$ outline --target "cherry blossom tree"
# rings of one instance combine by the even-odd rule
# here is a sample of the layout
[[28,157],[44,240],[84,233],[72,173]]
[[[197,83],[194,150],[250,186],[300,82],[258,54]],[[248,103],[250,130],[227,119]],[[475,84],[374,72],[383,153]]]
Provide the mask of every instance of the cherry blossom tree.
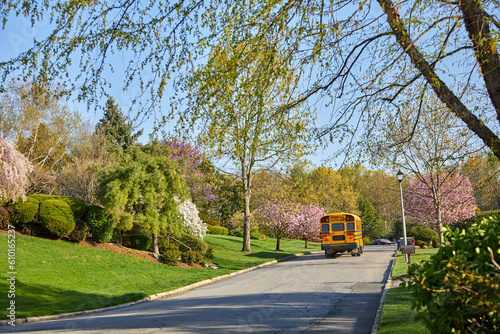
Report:
[[319,235],[320,231],[320,221],[321,217],[325,214],[325,210],[321,207],[312,203],[307,205],[302,205],[298,207],[298,214],[294,217],[293,222],[292,232],[293,236],[297,237],[305,241],[305,248],[308,248],[308,241],[313,237]]
[[29,184],[28,176],[33,168],[29,160],[18,151],[16,150],[11,142],[0,138],[0,202],[8,200],[17,201],[19,198],[26,199],[26,189]]
[[182,203],[177,198],[175,199],[178,204],[178,209],[182,217],[183,222],[185,229],[187,233],[198,237],[202,239],[204,238],[208,230],[206,225],[199,217],[199,212],[195,204],[190,200],[186,200]]
[[471,183],[468,177],[458,174],[441,173],[412,179],[405,191],[404,198],[405,208],[408,215],[413,216],[434,227],[438,231],[441,243],[445,242],[441,229],[444,224],[449,224],[455,222],[474,216],[476,208],[476,204]]
[[258,221],[264,226],[271,230],[277,240],[276,251],[281,251],[280,246],[280,242],[281,238],[293,235],[292,234],[296,219],[299,215],[299,205],[282,202],[274,202],[268,201],[264,206],[257,210],[256,215]]

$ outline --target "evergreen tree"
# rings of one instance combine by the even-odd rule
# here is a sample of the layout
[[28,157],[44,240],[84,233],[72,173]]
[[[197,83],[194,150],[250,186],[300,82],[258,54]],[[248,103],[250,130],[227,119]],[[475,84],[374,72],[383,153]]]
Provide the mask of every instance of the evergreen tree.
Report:
[[133,129],[132,122],[123,113],[116,103],[113,97],[109,97],[106,103],[103,117],[96,126],[96,130],[104,132],[109,142],[118,147],[121,147],[125,149],[136,142],[138,137],[142,134],[143,130],[142,129],[135,134],[132,134]]

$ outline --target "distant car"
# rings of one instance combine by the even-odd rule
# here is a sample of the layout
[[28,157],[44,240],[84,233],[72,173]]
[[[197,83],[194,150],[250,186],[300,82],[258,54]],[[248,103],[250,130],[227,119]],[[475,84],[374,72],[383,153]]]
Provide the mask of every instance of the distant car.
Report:
[[391,245],[393,242],[387,239],[377,239],[373,241],[373,244],[378,245]]

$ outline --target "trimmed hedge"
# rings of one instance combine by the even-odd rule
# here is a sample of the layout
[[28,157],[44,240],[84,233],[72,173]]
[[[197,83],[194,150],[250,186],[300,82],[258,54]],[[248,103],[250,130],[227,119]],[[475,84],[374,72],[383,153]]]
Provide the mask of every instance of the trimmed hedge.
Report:
[[65,196],[52,195],[42,194],[35,194],[28,197],[37,201],[41,203],[47,200],[61,200],[67,203],[70,207],[76,219],[77,218],[81,218],[85,214],[86,208],[85,202],[82,200],[77,198]]
[[19,201],[14,204],[15,214],[15,218],[21,223],[28,223],[36,221],[36,216],[39,210],[40,201],[31,195],[23,202]]
[[150,249],[152,245],[152,241],[151,237],[146,235],[140,234],[131,234],[129,235],[124,235],[123,238],[123,245],[127,247],[139,250],[146,250]]
[[418,241],[422,242],[426,245],[427,245],[432,242],[433,238],[434,238],[438,237],[438,233],[432,229],[428,227],[426,227],[422,225],[416,225],[409,230],[409,235],[413,236],[417,242]]
[[53,234],[60,237],[67,236],[74,230],[76,222],[74,215],[69,205],[65,202],[61,200],[55,199],[49,199],[51,200],[46,200],[40,203],[40,208],[39,219],[43,227]]
[[104,243],[108,242],[112,238],[114,226],[112,219],[106,214],[104,209],[98,206],[93,205],[88,207],[85,216],[85,220],[92,235],[94,241]]
[[229,232],[227,228],[222,226],[217,226],[207,225],[208,231],[209,234],[226,235],[228,235]]
[[[208,244],[206,242],[199,238],[188,234],[183,234],[183,236],[179,239],[182,243],[191,248],[191,251],[197,252],[203,255],[205,254],[208,248]],[[183,244],[179,245],[179,249],[183,252],[186,252],[190,250],[184,246]]]
[[79,242],[85,240],[87,235],[87,224],[83,221],[81,219],[77,219],[76,222],[75,229],[70,233],[69,238],[70,240]]

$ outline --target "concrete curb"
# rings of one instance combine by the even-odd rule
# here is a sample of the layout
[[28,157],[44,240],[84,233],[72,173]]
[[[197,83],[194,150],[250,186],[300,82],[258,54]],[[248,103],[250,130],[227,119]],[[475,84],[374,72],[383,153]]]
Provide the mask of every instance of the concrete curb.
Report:
[[385,285],[384,290],[381,297],[379,307],[377,311],[373,327],[372,328],[371,334],[377,334],[380,323],[383,308],[386,294],[389,289],[392,288],[392,281],[391,277],[394,265],[395,265],[395,256],[397,252],[397,251],[393,254],[394,260],[392,260],[391,268],[390,269],[389,276]]
[[[20,318],[15,320],[13,324],[17,325],[27,323],[31,323],[55,320],[65,318],[98,313],[119,309],[172,296],[181,294],[197,288],[228,279],[235,276],[247,273],[254,270],[276,264],[279,262],[283,262],[307,255],[323,253],[321,252],[306,252],[296,254],[280,259],[267,262],[259,265],[244,269],[224,275],[198,282],[172,290],[148,296],[137,301],[108,307],[91,310],[73,312],[54,315],[42,316],[36,317]],[[0,320],[0,326],[8,326],[13,321],[9,320]]]

